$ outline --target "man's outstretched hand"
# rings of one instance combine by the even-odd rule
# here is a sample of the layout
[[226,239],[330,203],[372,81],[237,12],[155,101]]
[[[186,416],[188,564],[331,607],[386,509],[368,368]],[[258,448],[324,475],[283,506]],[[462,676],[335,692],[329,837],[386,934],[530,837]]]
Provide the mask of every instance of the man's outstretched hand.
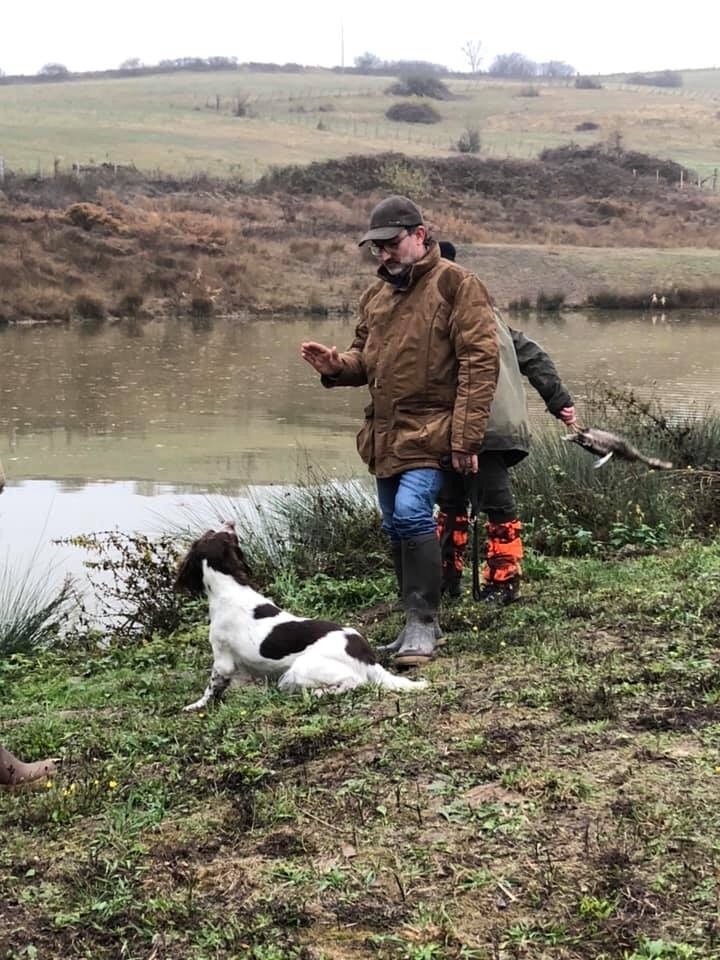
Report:
[[336,346],[328,347],[322,344],[315,342],[305,342],[301,344],[301,356],[307,362],[321,375],[333,376],[339,373],[342,369],[342,363]]

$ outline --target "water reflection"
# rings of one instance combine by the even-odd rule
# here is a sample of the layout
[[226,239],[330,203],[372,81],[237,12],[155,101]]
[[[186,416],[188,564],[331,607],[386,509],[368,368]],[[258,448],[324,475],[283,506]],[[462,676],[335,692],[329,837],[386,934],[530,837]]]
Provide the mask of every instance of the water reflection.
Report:
[[[238,492],[245,484],[293,482],[306,474],[308,462],[331,476],[347,477],[365,474],[353,443],[366,395],[365,389],[324,391],[312,370],[299,357],[299,342],[308,338],[344,347],[353,337],[353,321],[305,318],[296,321],[225,319],[199,324],[177,319],[148,323],[82,324],[77,326],[0,328],[0,455],[9,483],[0,500],[0,549],[11,550],[15,560],[41,548],[59,571],[79,572],[83,557],[77,552],[50,546],[50,540],[102,530],[160,532],[192,503],[201,503],[207,491]],[[717,358],[720,354],[720,319],[705,312],[631,314],[593,312],[553,314],[510,319],[548,349],[581,409],[590,384],[598,380],[660,398],[668,408],[686,412],[720,404]],[[532,389],[528,399],[534,424],[555,424]]]
[[[298,344],[307,337],[344,346],[352,338],[352,321],[309,318],[293,321],[219,319],[200,325],[174,319],[150,323],[86,324],[48,328],[17,327],[0,330],[0,454],[10,479],[49,478],[72,487],[94,480],[137,479],[173,484],[236,485],[246,482],[292,481],[305,457],[342,476],[359,469],[353,438],[364,401],[365,390],[323,391],[311,369],[299,359]],[[670,404],[688,409],[694,404],[720,406],[720,391],[714,358],[720,354],[720,321],[706,313],[625,314],[596,312],[532,316],[510,320],[547,347],[572,392],[581,399],[589,383],[598,379],[647,394],[654,393]],[[541,401],[532,393],[529,403],[536,422],[543,417]]]

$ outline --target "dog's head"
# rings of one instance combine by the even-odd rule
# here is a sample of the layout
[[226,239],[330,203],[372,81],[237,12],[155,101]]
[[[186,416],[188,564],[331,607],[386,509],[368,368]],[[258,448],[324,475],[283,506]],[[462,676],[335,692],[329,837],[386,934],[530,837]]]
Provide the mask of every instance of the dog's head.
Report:
[[239,545],[233,522],[226,522],[220,531],[208,530],[193,542],[179,567],[174,584],[174,590],[184,591],[194,595],[200,595],[204,592],[203,571],[203,559],[214,570],[232,577],[242,586],[250,583],[251,572]]

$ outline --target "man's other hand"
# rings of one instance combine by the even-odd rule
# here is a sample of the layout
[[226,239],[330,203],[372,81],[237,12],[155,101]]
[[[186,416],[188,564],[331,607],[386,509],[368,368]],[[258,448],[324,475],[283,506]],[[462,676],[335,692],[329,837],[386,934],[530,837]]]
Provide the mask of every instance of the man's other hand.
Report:
[[316,342],[305,342],[301,344],[301,356],[307,362],[321,375],[333,376],[339,373],[342,369],[342,363],[339,357],[337,346],[329,347]]
[[452,451],[452,465],[454,470],[459,473],[464,474],[470,473],[475,474],[478,472],[478,455],[462,451]]

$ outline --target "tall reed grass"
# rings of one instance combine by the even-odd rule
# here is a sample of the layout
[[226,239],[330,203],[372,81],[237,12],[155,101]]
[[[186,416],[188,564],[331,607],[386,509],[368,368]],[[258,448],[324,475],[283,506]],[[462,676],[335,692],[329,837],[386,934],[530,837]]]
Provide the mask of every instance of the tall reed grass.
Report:
[[49,570],[44,570],[33,573],[30,569],[13,567],[7,558],[0,560],[0,658],[16,654],[31,655],[53,644],[57,639],[70,614],[75,602],[72,582],[68,578],[58,587],[49,586]]

